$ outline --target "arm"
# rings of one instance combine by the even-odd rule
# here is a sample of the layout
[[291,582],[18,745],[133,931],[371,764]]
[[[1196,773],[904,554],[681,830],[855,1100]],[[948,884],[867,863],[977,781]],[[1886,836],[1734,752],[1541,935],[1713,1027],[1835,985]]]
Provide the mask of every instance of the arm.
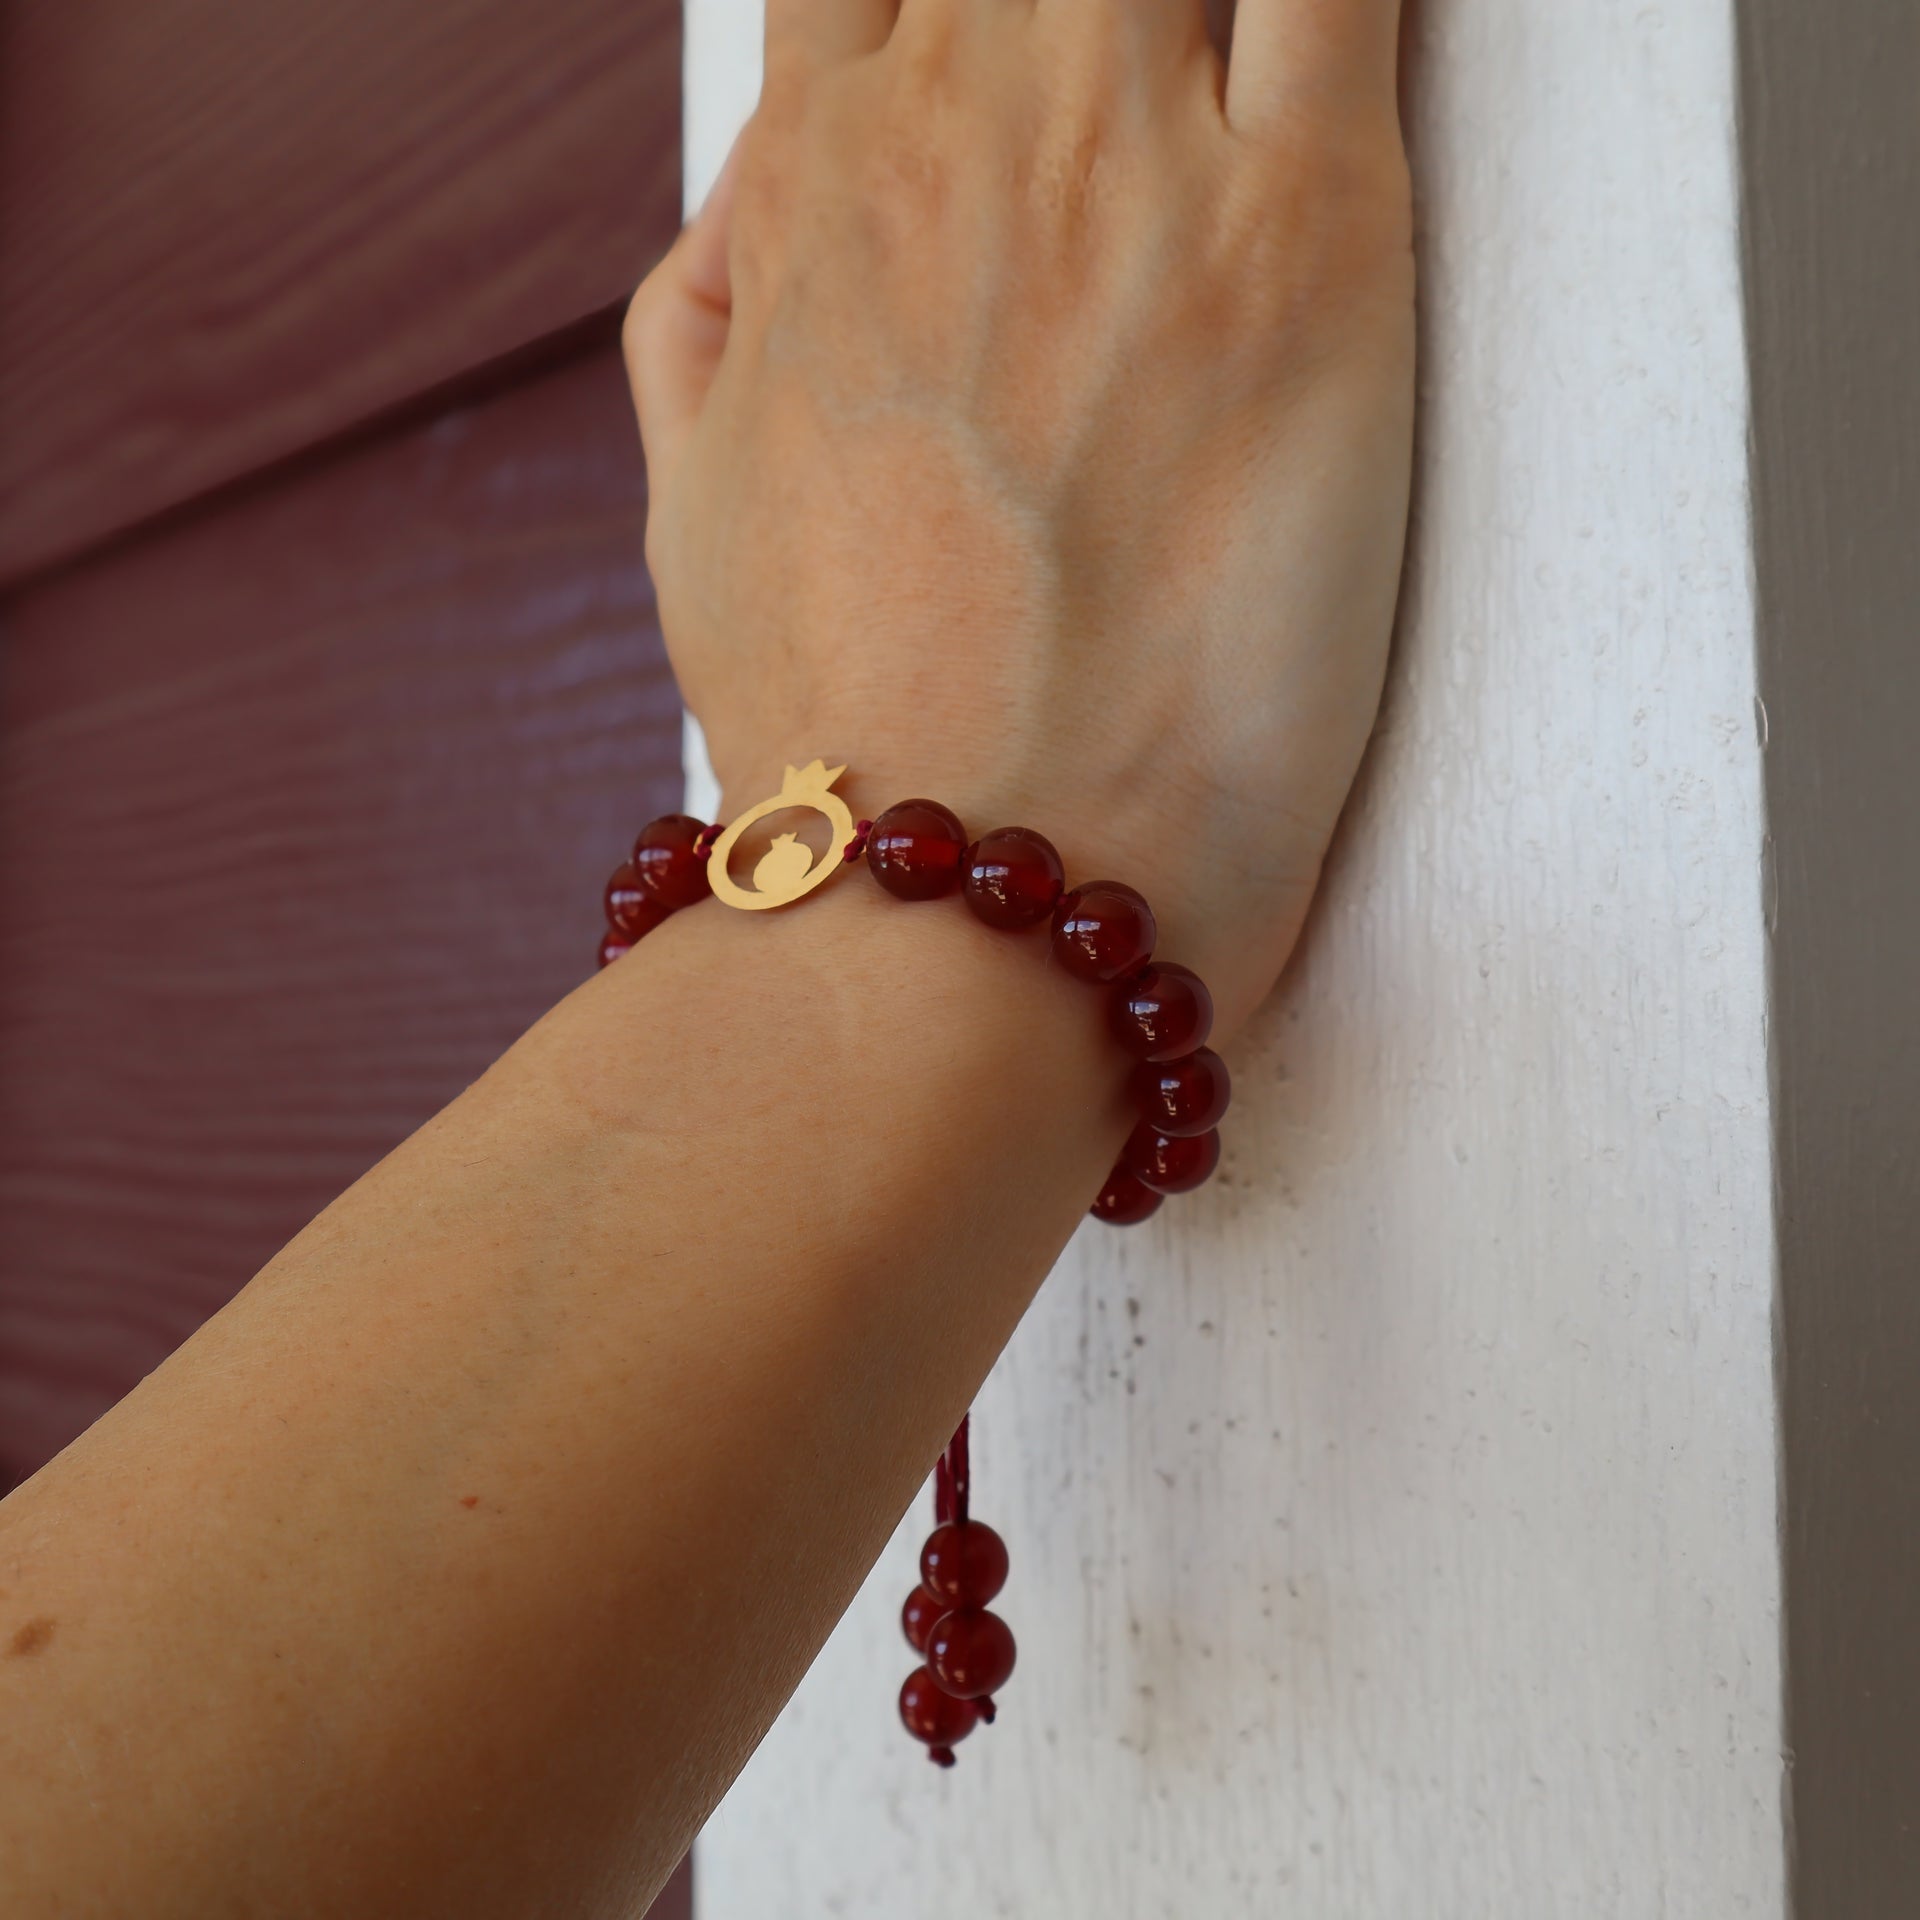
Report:
[[[1090,996],[954,906],[902,907],[854,875],[786,915],[688,911],[550,1014],[470,1091],[352,1189],[134,1393],[0,1508],[0,1902],[9,1913],[624,1914],[663,1877],[816,1652],[1098,1185],[1127,1127],[1118,1059]],[[1411,270],[1387,0],[1249,0],[1225,91],[1196,9],[982,9],[966,0],[774,0],[766,96],[724,188],[637,300],[628,343],[655,494],[648,542],[673,659],[736,809],[772,789],[784,760],[822,752],[854,766],[856,810],[930,792],[977,826],[1023,821],[1057,840],[1075,876],[1127,878],[1159,907],[1165,951],[1209,975],[1229,1033],[1273,982],[1297,931],[1377,701],[1404,521],[1411,408]]]

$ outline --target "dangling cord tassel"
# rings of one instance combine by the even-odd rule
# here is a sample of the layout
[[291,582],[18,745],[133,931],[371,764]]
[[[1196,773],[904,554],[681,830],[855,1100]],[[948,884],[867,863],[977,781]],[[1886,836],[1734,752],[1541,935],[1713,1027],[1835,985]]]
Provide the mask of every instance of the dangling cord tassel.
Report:
[[965,1415],[934,1467],[936,1526],[921,1555],[921,1584],[909,1597],[901,1617],[906,1638],[927,1662],[908,1677],[900,1696],[901,1717],[909,1732],[926,1744],[931,1759],[943,1768],[954,1764],[954,1746],[979,1724],[991,1724],[997,1715],[992,1695],[1012,1673],[1015,1651],[1011,1631],[986,1606],[1002,1588],[1009,1567],[1004,1543],[993,1529],[970,1518],[970,1415]]
[[[966,1526],[970,1521],[970,1410],[962,1418],[939,1465],[949,1490],[949,1518],[955,1525]],[[976,1697],[974,1704],[980,1725],[992,1725],[996,1718],[996,1706],[990,1695]]]

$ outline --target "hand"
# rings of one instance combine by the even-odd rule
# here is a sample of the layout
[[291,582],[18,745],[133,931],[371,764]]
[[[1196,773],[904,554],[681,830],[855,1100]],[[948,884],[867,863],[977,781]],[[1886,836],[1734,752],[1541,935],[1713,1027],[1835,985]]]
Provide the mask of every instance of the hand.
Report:
[[1165,949],[1208,973],[1228,1028],[1269,989],[1294,941],[1377,708],[1404,539],[1412,423],[1413,291],[1409,193],[1396,105],[1397,0],[1243,0],[1229,63],[1209,45],[1200,0],[769,0],[764,96],[710,202],[634,300],[625,340],[652,484],[648,547],[670,656],[734,810],[775,790],[783,763],[819,753],[852,763],[862,806],[927,793],[979,828],[1022,822],[1056,840],[1075,878],[1127,878],[1159,908]]

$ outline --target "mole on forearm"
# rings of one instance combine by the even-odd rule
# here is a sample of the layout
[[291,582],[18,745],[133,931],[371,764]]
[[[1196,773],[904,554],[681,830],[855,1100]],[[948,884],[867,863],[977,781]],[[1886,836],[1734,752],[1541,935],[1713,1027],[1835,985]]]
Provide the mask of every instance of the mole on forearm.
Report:
[[54,1635],[56,1622],[52,1616],[35,1616],[24,1622],[13,1635],[8,1647],[9,1656],[24,1656],[40,1652],[50,1643]]

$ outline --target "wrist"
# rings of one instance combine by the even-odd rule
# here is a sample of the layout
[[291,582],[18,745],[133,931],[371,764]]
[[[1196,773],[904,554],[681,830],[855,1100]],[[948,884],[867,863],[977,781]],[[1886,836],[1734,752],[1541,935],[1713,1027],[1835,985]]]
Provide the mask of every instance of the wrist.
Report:
[[[1069,890],[1059,850],[1043,835],[1019,824],[972,836],[954,811],[931,799],[905,799],[858,823],[836,785],[847,769],[817,760],[786,768],[780,787],[720,829],[676,813],[648,823],[606,889],[607,932],[599,956],[603,971],[653,935],[649,952],[662,954],[666,924],[714,899],[762,927],[754,938],[774,952],[789,938],[792,918],[767,921],[767,909],[793,906],[863,864],[872,882],[842,888],[837,897],[873,924],[870,945],[879,952],[881,924],[917,920],[929,939],[937,932],[930,904],[956,900],[1004,951],[1038,946],[1049,964],[1032,982],[1047,991],[1089,989],[1098,1023],[1128,1059],[1127,1086],[1137,1122],[1092,1204],[1095,1216],[1113,1225],[1135,1225],[1151,1216],[1165,1194],[1190,1192],[1211,1177],[1220,1155],[1218,1124],[1231,1096],[1228,1069],[1209,1047],[1217,1004],[1203,975],[1164,952],[1152,903],[1125,882],[1091,879]],[[817,1018],[846,982],[854,985],[857,1031],[868,1040],[881,977],[868,961],[784,1000]],[[834,924],[832,906],[798,917],[807,932],[827,936]],[[970,1035],[958,1058],[979,1065],[981,1057]],[[959,1011],[951,991],[935,987],[949,1017]],[[803,965],[813,941],[804,941],[788,958]],[[736,859],[752,862],[746,885]],[[884,895],[897,905],[875,917]],[[900,904],[922,910],[902,917]]]
[[[905,745],[879,728],[841,730],[825,725],[798,731],[791,746],[730,755],[723,772],[719,821],[731,821],[779,789],[784,768],[819,757],[848,769],[834,785],[856,820],[871,820],[904,799],[933,799],[957,814],[971,839],[1013,824],[1028,827],[1050,840],[1061,857],[1068,889],[1099,881],[1123,881],[1151,901],[1160,926],[1160,955],[1192,965],[1215,985],[1223,1035],[1238,1027],[1271,985],[1293,944],[1311,888],[1277,889],[1224,852],[1234,841],[1211,811],[1216,804],[1177,775],[1123,783],[1076,763],[1069,751],[1040,749],[997,756],[985,743],[974,748],[945,726]],[[849,873],[847,885],[867,878]]]

